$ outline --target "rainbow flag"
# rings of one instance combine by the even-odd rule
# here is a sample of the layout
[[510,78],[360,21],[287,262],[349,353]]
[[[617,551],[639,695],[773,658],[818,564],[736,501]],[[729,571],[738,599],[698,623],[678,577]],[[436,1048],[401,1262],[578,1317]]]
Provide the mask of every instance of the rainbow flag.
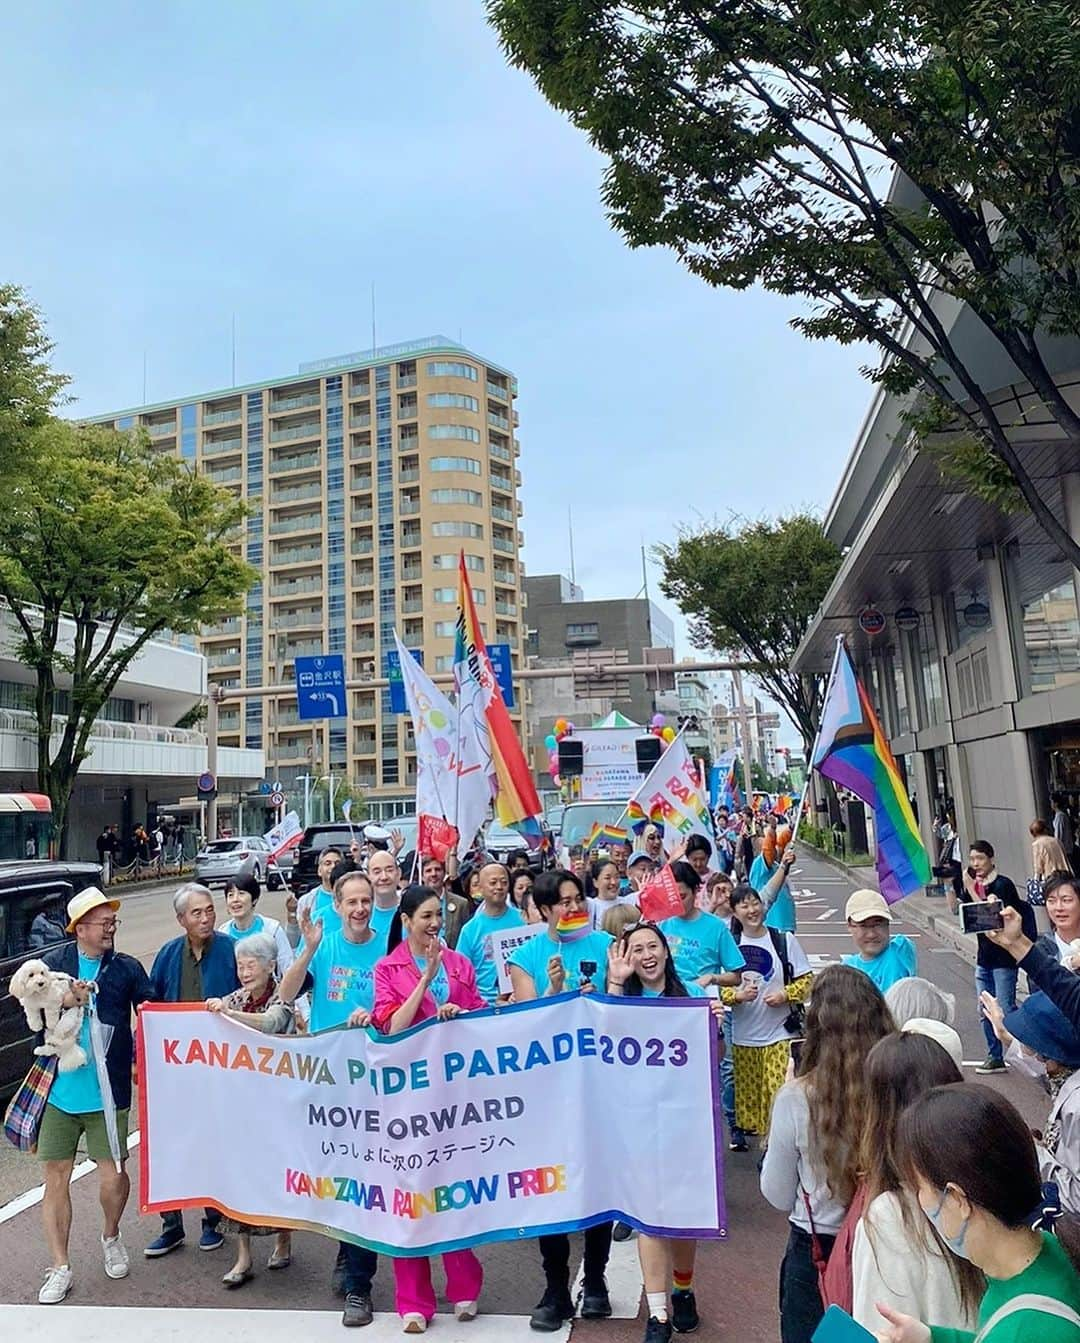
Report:
[[895,902],[925,886],[931,880],[931,868],[903,782],[868,696],[855,671],[847,651],[841,641],[825,698],[817,744],[811,764],[820,774],[852,792],[873,809],[877,844],[876,865],[881,893],[888,902]]
[[580,940],[590,931],[591,925],[589,915],[584,911],[577,911],[573,913],[560,915],[556,925],[556,933],[559,940],[563,942],[569,942]]
[[459,720],[464,726],[472,722],[485,740],[490,759],[489,774],[492,778],[496,815],[501,823],[516,829],[530,848],[540,848],[544,834],[538,821],[541,806],[529,768],[504,702],[488,655],[477,615],[462,550],[459,562],[458,606],[453,670],[458,704]]
[[602,844],[624,844],[629,842],[629,831],[613,824],[606,824],[595,822],[585,844],[587,850],[593,849]]

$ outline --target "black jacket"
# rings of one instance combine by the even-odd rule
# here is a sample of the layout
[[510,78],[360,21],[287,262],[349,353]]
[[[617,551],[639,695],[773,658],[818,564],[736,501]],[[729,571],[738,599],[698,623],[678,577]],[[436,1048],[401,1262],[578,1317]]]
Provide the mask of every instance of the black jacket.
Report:
[[1080,1034],[1080,975],[1068,969],[1043,945],[1036,943],[1018,965],[1027,973],[1030,982],[1045,993],[1048,997],[1070,1021],[1074,1029]]
[[[153,1000],[156,996],[141,962],[128,955],[111,951],[105,953],[97,981],[97,1013],[101,1023],[114,1027],[106,1056],[106,1064],[116,1109],[128,1109],[131,1101],[133,1050],[132,1014],[143,1001]],[[45,953],[43,959],[50,969],[62,971],[78,979],[78,946],[74,940]]]
[[[1029,903],[1020,897],[1014,884],[1009,878],[999,874],[986,888],[987,898],[995,898],[1001,901],[1002,905],[1014,908],[1020,913],[1024,935],[1034,942],[1038,935],[1034,913]],[[1008,951],[998,946],[982,933],[977,936],[977,963],[979,967],[993,969],[1012,969],[1016,966]]]

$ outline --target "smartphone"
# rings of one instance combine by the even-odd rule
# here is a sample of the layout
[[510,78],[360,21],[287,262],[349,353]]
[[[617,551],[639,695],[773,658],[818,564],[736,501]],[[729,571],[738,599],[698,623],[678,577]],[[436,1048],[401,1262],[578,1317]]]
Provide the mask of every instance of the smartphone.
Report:
[[999,900],[965,902],[959,906],[962,931],[969,934],[983,933],[1003,928],[1002,906]]
[[598,962],[590,960],[581,960],[579,968],[580,981],[585,982],[591,982],[598,969]]
[[856,1322],[849,1314],[836,1305],[832,1305],[827,1310],[812,1336],[812,1343],[876,1343],[875,1335]]

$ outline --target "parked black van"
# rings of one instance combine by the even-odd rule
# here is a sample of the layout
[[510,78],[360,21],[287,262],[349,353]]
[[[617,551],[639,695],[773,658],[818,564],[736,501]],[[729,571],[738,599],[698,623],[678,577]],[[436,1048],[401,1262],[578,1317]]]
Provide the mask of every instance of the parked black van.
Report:
[[0,862],[0,1095],[7,1096],[21,1083],[33,1060],[34,1038],[27,1025],[21,1004],[9,994],[10,979],[23,963],[73,936],[64,932],[67,922],[66,906],[71,897],[89,886],[101,884],[101,868],[95,863],[15,860]]

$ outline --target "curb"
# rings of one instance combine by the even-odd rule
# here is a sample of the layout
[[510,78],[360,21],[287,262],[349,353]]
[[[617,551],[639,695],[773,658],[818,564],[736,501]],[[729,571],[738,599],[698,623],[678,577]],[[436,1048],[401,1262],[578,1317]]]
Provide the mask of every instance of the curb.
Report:
[[[976,947],[974,939],[963,934],[957,926],[946,908],[940,913],[917,902],[927,898],[915,896],[902,901],[904,915],[921,930],[931,935],[973,967],[976,963]],[[866,869],[855,868],[803,841],[798,841],[819,860],[838,871],[857,884],[864,882]]]

